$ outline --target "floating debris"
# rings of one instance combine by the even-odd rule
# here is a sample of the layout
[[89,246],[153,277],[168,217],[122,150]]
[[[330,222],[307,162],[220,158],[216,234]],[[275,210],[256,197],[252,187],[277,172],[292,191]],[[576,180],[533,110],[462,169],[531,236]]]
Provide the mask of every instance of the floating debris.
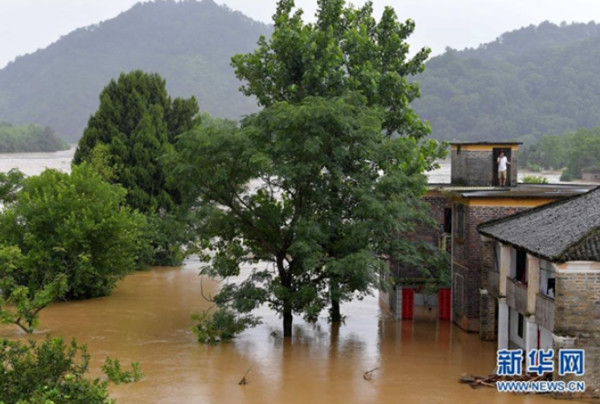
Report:
[[363,375],[363,379],[370,381],[371,380],[373,376],[373,372],[379,369],[377,367],[370,370],[364,372]]
[[545,373],[541,375],[534,373],[523,373],[525,374],[514,376],[501,376],[496,374],[492,374],[487,376],[479,376],[463,374],[459,379],[460,384],[461,383],[469,384],[471,388],[477,388],[482,386],[496,388],[496,383],[499,381],[548,381],[552,380],[552,373]]
[[248,384],[247,377],[252,368],[252,365],[251,365],[246,372],[241,380],[240,380],[238,384],[240,385],[244,385]]

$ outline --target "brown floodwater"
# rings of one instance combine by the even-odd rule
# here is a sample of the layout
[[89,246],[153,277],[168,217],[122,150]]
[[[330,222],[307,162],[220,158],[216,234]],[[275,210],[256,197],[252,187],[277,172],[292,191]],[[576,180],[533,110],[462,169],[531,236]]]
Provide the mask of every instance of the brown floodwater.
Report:
[[[237,403],[259,404],[404,403],[454,403],[469,404],[506,403],[558,403],[550,397],[501,393],[489,388],[473,389],[457,382],[462,373],[490,374],[495,364],[495,343],[480,341],[476,335],[463,332],[449,323],[435,321],[435,311],[422,311],[416,321],[396,321],[380,307],[376,296],[344,305],[345,325],[334,329],[324,318],[315,325],[310,325],[295,317],[294,337],[288,340],[281,337],[280,319],[267,309],[259,311],[265,323],[242,334],[232,342],[211,346],[198,343],[191,331],[193,312],[208,308],[212,304],[203,299],[200,290],[206,295],[214,294],[218,287],[217,282],[199,276],[199,262],[190,259],[183,267],[159,268],[133,274],[122,280],[111,296],[92,300],[54,304],[42,311],[40,327],[34,338],[42,338],[47,333],[73,338],[87,345],[92,356],[91,368],[94,376],[102,375],[99,369],[106,356],[119,359],[123,365],[137,360],[145,376],[139,383],[110,387],[111,395],[119,403]],[[0,330],[1,337],[26,338],[15,327],[3,326]],[[364,380],[363,373],[374,368],[372,380]],[[246,385],[237,384],[251,366]]]

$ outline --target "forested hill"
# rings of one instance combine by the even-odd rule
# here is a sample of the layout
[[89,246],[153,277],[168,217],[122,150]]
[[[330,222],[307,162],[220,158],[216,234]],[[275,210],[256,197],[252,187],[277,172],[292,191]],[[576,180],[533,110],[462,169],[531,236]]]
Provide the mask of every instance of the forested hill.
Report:
[[99,106],[99,94],[112,78],[118,78],[120,73],[137,69],[160,74],[167,82],[167,89],[172,97],[189,97],[193,95],[198,99],[201,110],[220,117],[235,118],[257,110],[256,102],[238,92],[240,84],[229,64],[232,55],[253,50],[260,35],[269,35],[271,28],[208,0],[175,2],[171,0],[140,3],[115,18],[96,25],[76,30],[44,49],[18,58],[0,71],[0,120],[18,124],[33,123],[52,127],[58,135],[72,142],[80,137],[89,117]]
[[445,53],[429,60],[426,65],[426,71],[416,79],[421,83],[422,98],[413,104],[419,116],[431,122],[434,138],[450,140],[485,141],[494,140],[519,140],[530,143],[544,134],[556,134],[585,127],[590,128],[600,126],[600,25],[593,23],[584,24],[556,25],[546,22],[536,26],[531,26],[504,34],[495,41],[481,46],[476,49],[457,50],[447,49]]

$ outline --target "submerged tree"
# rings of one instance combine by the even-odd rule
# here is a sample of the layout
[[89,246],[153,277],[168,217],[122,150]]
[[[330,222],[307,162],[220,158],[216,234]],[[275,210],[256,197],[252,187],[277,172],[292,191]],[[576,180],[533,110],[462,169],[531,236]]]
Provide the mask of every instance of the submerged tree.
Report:
[[155,250],[153,264],[176,264],[181,258],[181,245],[185,236],[177,230],[185,227],[180,222],[185,216],[185,209],[179,209],[181,199],[178,190],[167,184],[161,157],[170,151],[176,135],[189,130],[195,125],[198,108],[195,98],[172,100],[167,93],[165,81],[157,74],[148,74],[141,71],[135,71],[121,75],[118,80],[112,80],[101,92],[99,109],[90,119],[76,150],[73,163],[77,165],[87,161],[109,182],[121,184],[127,191],[126,200],[130,207],[148,216],[150,234]]
[[427,217],[419,207],[426,180],[422,173],[428,163],[415,139],[407,137],[387,137],[381,130],[383,119],[381,111],[367,106],[364,97],[356,93],[345,97],[328,99],[309,97],[297,104],[277,103],[247,119],[241,129],[223,122],[204,122],[200,128],[180,137],[177,154],[171,157],[172,177],[192,200],[196,201],[204,219],[199,225],[207,244],[215,252],[203,273],[214,276],[227,277],[240,275],[241,266],[267,262],[269,266],[252,271],[243,282],[226,284],[215,298],[218,305],[246,314],[265,302],[282,315],[284,335],[291,337],[293,314],[301,314],[313,321],[329,303],[333,292],[338,301],[364,295],[380,283],[380,271],[385,271],[388,253],[416,260],[410,243],[400,236],[414,230],[417,223],[427,222]]
[[[310,96],[337,97],[355,91],[365,96],[366,106],[382,108],[383,114],[382,128],[389,135],[407,136],[418,140],[424,138],[430,131],[429,125],[421,121],[409,105],[420,93],[418,83],[408,81],[407,77],[422,72],[430,50],[426,48],[420,50],[409,59],[409,46],[406,40],[415,30],[415,24],[411,19],[402,24],[391,7],[386,7],[378,23],[373,16],[372,2],[367,1],[361,8],[345,7],[345,0],[320,0],[315,24],[303,24],[301,10],[294,11],[294,0],[280,0],[273,18],[275,29],[269,40],[263,37],[259,39],[257,51],[249,54],[237,55],[231,60],[237,76],[245,82],[241,89],[244,94],[256,96],[260,105],[267,107],[281,101],[297,103]],[[344,299],[343,284],[336,284],[337,276],[332,276],[331,281],[331,321],[338,321],[342,319],[339,307],[340,301]],[[414,146],[421,149],[421,158],[425,159],[424,170],[432,168],[434,159],[443,153],[430,142],[421,142]],[[339,236],[335,230],[341,227],[331,222],[330,254],[340,250],[334,246]]]
[[331,304],[330,318],[335,321],[341,320],[339,302],[367,294],[380,283],[390,256],[405,262],[426,264],[427,257],[404,237],[429,220],[420,201],[426,182],[423,172],[431,167],[442,152],[437,143],[422,139],[430,130],[412,111],[409,104],[419,94],[418,85],[407,81],[407,76],[420,72],[429,50],[422,50],[409,61],[406,40],[415,27],[411,20],[402,25],[391,8],[386,9],[378,24],[373,17],[370,2],[360,9],[346,7],[343,0],[320,1],[316,24],[303,24],[300,10],[292,14],[293,0],[280,0],[274,17],[275,29],[270,39],[260,38],[258,50],[251,54],[234,56],[232,63],[238,77],[246,82],[241,90],[248,95],[255,95],[264,109],[259,113],[244,120],[241,128],[222,122],[206,122],[197,130],[181,136],[171,160],[172,178],[190,201],[197,202],[196,211],[204,216],[198,227],[212,253],[204,257],[211,262],[203,271],[209,275],[227,277],[240,275],[242,266],[266,262],[268,267],[253,270],[243,281],[226,284],[215,298],[218,305],[246,315],[264,302],[282,315],[284,336],[291,336],[293,315],[300,314],[314,321],[321,311]]

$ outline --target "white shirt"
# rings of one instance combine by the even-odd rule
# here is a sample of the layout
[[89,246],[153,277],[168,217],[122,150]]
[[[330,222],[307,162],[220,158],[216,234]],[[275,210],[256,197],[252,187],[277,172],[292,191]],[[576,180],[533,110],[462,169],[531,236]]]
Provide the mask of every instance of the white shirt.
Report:
[[498,170],[501,171],[506,171],[507,169],[507,164],[508,160],[506,156],[503,156],[498,159],[498,165],[499,163]]

